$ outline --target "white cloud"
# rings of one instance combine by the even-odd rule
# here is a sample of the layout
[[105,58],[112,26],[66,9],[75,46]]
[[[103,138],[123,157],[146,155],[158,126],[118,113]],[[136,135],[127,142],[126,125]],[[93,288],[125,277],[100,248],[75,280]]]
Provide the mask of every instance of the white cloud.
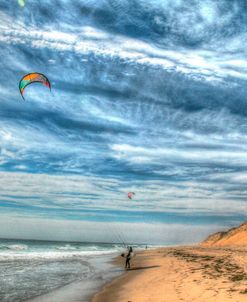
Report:
[[117,159],[126,161],[135,164],[151,161],[154,165],[157,161],[162,162],[167,159],[171,162],[175,161],[196,163],[211,163],[218,164],[228,162],[232,164],[242,166],[247,160],[247,155],[245,151],[239,150],[235,150],[233,153],[232,150],[224,150],[219,149],[215,150],[208,149],[204,151],[201,149],[196,150],[194,147],[193,153],[190,149],[183,148],[179,149],[177,145],[173,148],[173,147],[168,148],[164,147],[162,148],[144,147],[134,146],[126,144],[114,144],[109,147],[113,150],[112,156]]
[[[19,44],[29,44],[35,48],[49,48],[58,51],[71,51],[80,54],[87,55],[91,53],[101,56],[120,58],[134,63],[148,65],[165,69],[168,71],[174,71],[174,69],[189,76],[210,81],[220,81],[226,77],[230,76],[238,78],[247,79],[246,72],[240,68],[240,61],[243,68],[247,63],[245,57],[235,59],[234,55],[227,54],[223,54],[219,51],[205,50],[190,51],[183,49],[177,49],[169,50],[156,47],[143,41],[119,35],[113,35],[89,26],[75,29],[73,33],[54,30],[40,30],[33,27],[26,28],[20,21],[17,23],[3,13],[1,13],[1,17],[6,21],[0,24],[0,40],[2,43]],[[205,15],[208,19],[210,15],[209,10]],[[206,12],[208,7],[201,10]],[[227,65],[223,62],[227,61]],[[238,70],[234,70],[237,66]]]
[[[4,208],[4,210],[14,213],[16,210],[15,205],[31,207],[34,207],[36,215],[43,215],[45,209],[53,209],[66,210],[68,215],[72,217],[78,213],[83,213],[83,210],[124,211],[129,211],[133,214],[142,216],[144,212],[152,211],[164,213],[176,213],[197,215],[199,213],[205,213],[209,215],[247,215],[247,211],[245,200],[239,200],[235,197],[247,196],[247,192],[229,177],[228,181],[224,175],[218,176],[218,179],[208,177],[208,181],[202,180],[181,181],[171,180],[133,181],[129,183],[119,180],[98,177],[80,176],[60,176],[40,174],[0,172],[0,199],[3,203],[7,200],[13,204],[13,208]],[[134,191],[136,194],[132,203],[127,197],[127,192]],[[233,193],[227,191],[228,186],[237,186],[238,190],[234,190]],[[56,216],[59,217],[64,212],[57,211]],[[147,213],[147,219],[154,219]],[[109,212],[109,216],[114,215]],[[217,180],[217,186],[214,185]],[[96,215],[100,216],[100,212]]]
[[37,239],[44,240],[58,240],[98,242],[114,242],[119,241],[118,235],[121,235],[121,239],[126,243],[170,244],[186,244],[199,242],[204,239],[207,235],[220,229],[225,229],[221,224],[204,226],[175,224],[158,224],[136,223],[110,223],[90,222],[76,221],[34,218],[28,217],[12,217],[1,215],[0,218],[0,237],[5,238]]

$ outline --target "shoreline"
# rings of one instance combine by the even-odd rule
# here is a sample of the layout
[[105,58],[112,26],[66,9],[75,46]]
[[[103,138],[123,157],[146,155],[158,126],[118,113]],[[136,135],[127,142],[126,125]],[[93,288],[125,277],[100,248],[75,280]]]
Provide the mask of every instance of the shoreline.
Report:
[[[90,302],[124,302],[128,301],[135,302],[170,302],[193,301],[202,302],[206,301],[211,302],[219,301],[230,302],[245,302],[247,295],[247,247],[204,247],[197,245],[193,246],[167,247],[135,252],[136,256],[132,262],[132,268],[105,285],[100,291],[93,296]],[[118,257],[114,260],[114,265],[123,265],[124,260]]]
[[25,302],[69,302],[87,302],[91,300],[95,293],[99,291],[103,286],[115,278],[116,278],[124,271],[113,264],[115,257],[116,259],[117,254],[115,252],[111,254],[98,255],[87,259],[90,264],[93,271],[93,275],[87,278],[73,282],[55,289],[47,293],[25,300]]

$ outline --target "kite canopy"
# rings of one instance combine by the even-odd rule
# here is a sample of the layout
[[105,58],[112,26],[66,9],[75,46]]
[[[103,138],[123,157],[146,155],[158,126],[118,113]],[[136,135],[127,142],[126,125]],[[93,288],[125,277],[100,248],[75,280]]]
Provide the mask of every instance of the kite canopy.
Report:
[[38,73],[34,72],[36,73],[31,73],[27,74],[20,80],[19,84],[19,88],[22,98],[24,99],[23,95],[24,93],[25,88],[30,84],[37,82],[44,84],[46,86],[51,89],[51,86],[49,81],[47,77],[44,75],[40,73]]
[[131,199],[132,199],[135,194],[134,192],[129,192],[128,194],[128,198]]

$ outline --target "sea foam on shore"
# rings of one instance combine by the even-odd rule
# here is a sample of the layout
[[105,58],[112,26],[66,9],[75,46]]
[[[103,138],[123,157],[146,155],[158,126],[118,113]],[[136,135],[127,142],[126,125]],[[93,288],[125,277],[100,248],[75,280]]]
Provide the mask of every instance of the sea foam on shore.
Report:
[[[58,289],[73,284],[80,283],[81,292],[76,293],[81,295],[81,302],[87,296],[91,294],[90,290],[98,290],[94,287],[100,286],[111,278],[121,273],[121,269],[117,269],[110,264],[110,260],[116,255],[120,253],[123,249],[122,245],[114,244],[90,243],[75,243],[53,242],[38,241],[0,240],[0,262],[1,266],[0,277],[0,302],[10,302],[23,301],[44,295]],[[45,301],[50,301],[47,297]]]

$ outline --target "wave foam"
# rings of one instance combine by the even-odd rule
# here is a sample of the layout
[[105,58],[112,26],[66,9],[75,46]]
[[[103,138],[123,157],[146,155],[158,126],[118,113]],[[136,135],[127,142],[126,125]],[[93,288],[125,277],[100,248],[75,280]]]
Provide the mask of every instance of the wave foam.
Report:
[[17,251],[28,250],[28,246],[23,244],[15,244],[13,245],[2,245],[0,246],[0,250],[10,250]]
[[111,254],[115,253],[118,251],[111,249],[113,250],[101,251],[78,251],[74,252],[70,251],[48,252],[37,252],[17,253],[12,253],[6,252],[0,253],[0,263],[1,261],[12,260],[33,260],[35,259],[58,260],[76,258],[84,257],[97,256]]

